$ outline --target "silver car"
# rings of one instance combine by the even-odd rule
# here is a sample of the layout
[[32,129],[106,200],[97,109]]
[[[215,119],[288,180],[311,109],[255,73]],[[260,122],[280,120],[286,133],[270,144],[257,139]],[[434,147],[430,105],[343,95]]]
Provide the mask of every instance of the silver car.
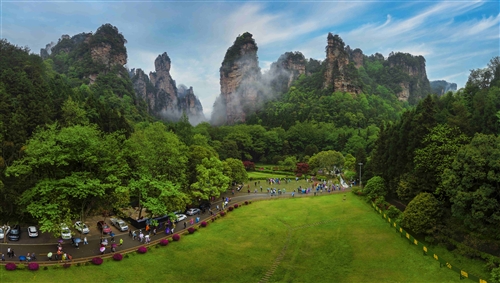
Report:
[[30,238],[33,238],[38,237],[38,231],[36,227],[34,226],[29,226],[28,229],[28,234]]
[[86,234],[90,232],[90,231],[87,225],[84,223],[80,221],[76,221],[78,222],[75,222],[74,227],[75,229],[84,234]]
[[111,218],[110,220],[112,225],[116,227],[116,228],[122,232],[127,231],[128,231],[128,225],[121,219],[115,218]]
[[3,240],[8,233],[9,233],[10,229],[10,227],[5,225],[4,226],[0,226],[0,240]]

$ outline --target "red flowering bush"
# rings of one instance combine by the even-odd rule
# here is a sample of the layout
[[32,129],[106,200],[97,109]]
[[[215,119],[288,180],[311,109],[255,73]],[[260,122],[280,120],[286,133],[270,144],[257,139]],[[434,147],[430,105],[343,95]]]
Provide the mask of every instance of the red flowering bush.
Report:
[[116,253],[113,255],[113,259],[117,261],[121,261],[123,258],[122,254],[118,253]]
[[32,262],[28,264],[28,269],[34,271],[38,270],[39,268],[39,264],[35,262]]
[[231,206],[228,208],[229,211],[233,211],[234,208]]
[[5,266],[6,270],[11,271],[16,270],[17,266],[15,263],[7,263]]
[[213,221],[211,222],[215,222],[216,218],[215,216],[214,217],[213,216],[211,220]]
[[168,239],[163,239],[159,241],[160,245],[165,246],[169,244],[169,243]]
[[221,216],[225,216],[226,213],[223,211],[221,211],[220,214]]
[[196,230],[195,228],[192,227],[188,228],[188,230],[189,234],[193,234]]
[[174,241],[179,241],[180,239],[180,235],[178,234],[174,234],[172,238]]
[[142,246],[138,248],[137,251],[139,253],[143,254],[147,252],[147,248],[144,246]]
[[238,208],[239,206],[239,204],[236,204],[235,203],[234,208]]
[[95,257],[92,259],[92,263],[96,265],[101,265],[103,263],[103,259],[100,257]]
[[207,226],[207,222],[203,221],[201,223],[201,227],[206,227]]

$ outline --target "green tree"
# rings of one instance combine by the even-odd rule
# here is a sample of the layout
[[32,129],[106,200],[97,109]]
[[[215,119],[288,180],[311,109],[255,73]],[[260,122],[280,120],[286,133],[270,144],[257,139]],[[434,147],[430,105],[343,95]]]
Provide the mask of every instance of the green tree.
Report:
[[194,198],[207,200],[211,197],[218,197],[223,192],[225,192],[230,184],[230,177],[223,175],[224,165],[218,158],[212,157],[210,158],[204,158],[201,164],[197,165],[196,169],[197,175],[197,181],[191,185],[191,193]]
[[469,144],[462,147],[458,152],[455,159],[452,164],[451,168],[445,170],[443,176],[443,187],[447,195],[450,199],[452,215],[463,220],[465,225],[473,230],[498,236],[500,224],[500,197],[498,193],[500,180],[500,137],[494,135],[476,134]]
[[14,176],[22,179],[32,185],[22,195],[17,203],[22,207],[38,221],[42,232],[51,232],[55,234],[60,232],[59,223],[68,223],[93,209],[99,209],[94,205],[105,199],[119,199],[118,194],[123,191],[123,181],[129,173],[128,168],[119,149],[122,148],[123,137],[116,135],[105,135],[93,126],[85,126],[77,125],[59,130],[56,123],[46,129],[38,131],[28,142],[25,149],[23,158],[17,161],[7,169],[7,176]]
[[343,155],[339,152],[330,150],[328,151],[323,151],[316,154],[309,159],[309,166],[314,170],[325,169],[329,171],[333,171],[335,167],[340,168],[343,166],[345,161]]
[[88,125],[89,121],[86,116],[87,114],[85,110],[81,107],[79,103],[73,100],[70,96],[64,103],[62,107],[62,123],[64,126],[81,125]]
[[242,161],[237,159],[231,158],[227,159],[223,161],[224,164],[227,168],[227,172],[225,175],[229,177],[232,182],[243,183],[247,181],[248,179],[248,175],[247,171],[246,171]]
[[363,190],[367,195],[369,197],[372,199],[379,197],[385,197],[387,194],[387,190],[386,186],[385,181],[382,177],[378,176],[374,176],[376,177],[373,177],[369,180],[368,181]]
[[403,225],[418,234],[425,233],[423,234],[428,234],[432,233],[435,227],[440,216],[440,210],[438,201],[432,194],[428,193],[420,193],[409,203],[404,212]]

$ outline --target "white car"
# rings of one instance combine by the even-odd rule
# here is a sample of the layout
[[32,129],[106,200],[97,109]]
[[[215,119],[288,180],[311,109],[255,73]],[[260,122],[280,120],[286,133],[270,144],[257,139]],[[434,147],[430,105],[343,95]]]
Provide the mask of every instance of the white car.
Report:
[[72,237],[71,232],[67,225],[65,224],[60,224],[61,230],[61,238],[65,240],[73,238]]
[[122,232],[127,231],[128,231],[128,226],[124,220],[116,218],[111,218],[110,221],[112,225],[116,227],[116,228]]
[[0,240],[3,240],[8,233],[9,233],[10,229],[10,227],[6,225],[2,226],[0,226]]
[[177,218],[176,219],[175,221],[176,223],[184,220],[188,218],[187,217],[185,214],[175,214]]
[[34,226],[29,226],[28,229],[28,234],[30,238],[38,237],[38,231],[36,227]]
[[87,225],[84,223],[80,221],[76,221],[78,222],[75,222],[74,227],[75,229],[84,234],[86,234],[90,232],[90,231]]

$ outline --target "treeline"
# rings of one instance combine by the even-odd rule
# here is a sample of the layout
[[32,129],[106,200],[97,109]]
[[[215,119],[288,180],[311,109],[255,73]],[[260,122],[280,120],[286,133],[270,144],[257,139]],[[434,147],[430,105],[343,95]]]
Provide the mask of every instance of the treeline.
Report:
[[[428,96],[418,104],[416,108],[405,112],[398,121],[382,127],[374,148],[363,173],[363,182],[368,181],[366,193],[381,205],[387,200],[396,200],[408,204],[404,214],[399,217],[402,223],[415,232],[427,237],[428,241],[444,242],[451,248],[455,248],[458,242],[470,248],[459,250],[463,254],[473,257],[481,257],[477,250],[500,256],[500,136],[500,60],[497,56],[491,60],[486,69],[473,70],[465,87],[454,94],[450,92],[442,97]],[[498,261],[488,260],[489,268],[498,267]]]

